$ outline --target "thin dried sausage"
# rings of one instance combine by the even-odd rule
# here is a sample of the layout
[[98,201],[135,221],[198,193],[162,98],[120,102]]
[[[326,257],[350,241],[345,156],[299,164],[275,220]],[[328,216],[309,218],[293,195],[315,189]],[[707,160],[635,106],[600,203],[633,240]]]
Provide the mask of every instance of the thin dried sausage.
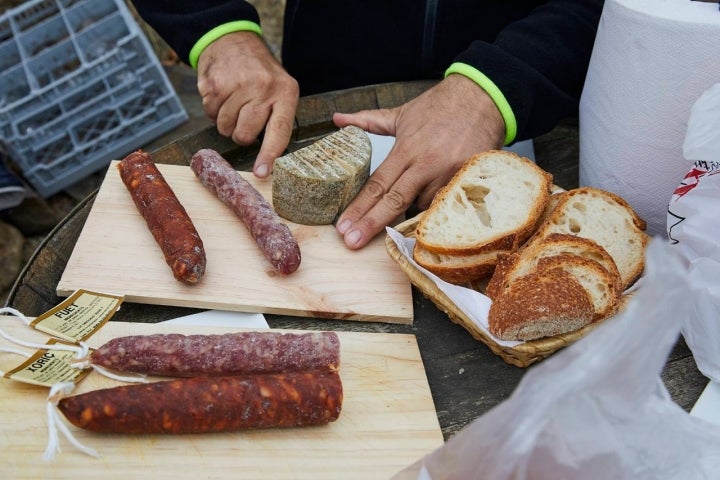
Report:
[[161,376],[183,377],[204,376],[220,376],[255,373],[275,373],[306,370],[322,370],[333,371],[339,369],[340,355],[340,343],[336,332],[307,332],[303,333],[281,332],[248,332],[196,335],[170,334],[135,335],[114,338],[93,351],[89,359],[91,364],[118,371]]
[[301,261],[300,248],[289,227],[285,224],[266,199],[238,172],[217,152],[211,149],[201,149],[193,155],[190,166],[201,182],[238,215],[265,256],[280,274],[290,274],[297,270]]
[[196,284],[204,274],[206,266],[206,257],[203,243],[192,221],[148,153],[139,150],[130,154],[120,161],[117,166],[122,180],[129,192],[138,210],[145,220],[150,231],[163,252],[165,260],[172,270],[174,276],[177,280],[187,284]]
[[97,390],[61,399],[58,403],[58,408],[72,424],[80,428],[99,433],[143,434],[179,434],[221,432],[247,429],[300,427],[326,424],[338,419],[342,406],[343,394],[341,381],[337,372],[292,372],[284,374],[276,374],[218,377],[200,377],[121,386]]

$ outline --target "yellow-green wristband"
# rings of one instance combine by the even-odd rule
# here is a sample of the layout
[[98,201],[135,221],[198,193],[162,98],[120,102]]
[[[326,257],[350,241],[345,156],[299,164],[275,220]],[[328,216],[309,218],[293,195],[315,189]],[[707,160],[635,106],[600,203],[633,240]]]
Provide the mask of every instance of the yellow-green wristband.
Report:
[[508,145],[514,141],[517,133],[517,124],[515,116],[507,100],[499,88],[484,74],[472,66],[462,63],[457,62],[452,64],[445,72],[445,78],[451,74],[460,74],[472,80],[487,92],[499,110],[505,123],[506,133],[504,141],[504,145]]
[[205,34],[198,40],[190,51],[189,56],[189,62],[193,69],[197,68],[198,59],[203,51],[214,41],[224,35],[235,32],[242,31],[250,31],[262,36],[262,28],[256,23],[245,19],[240,21],[235,21],[220,25],[214,28]]

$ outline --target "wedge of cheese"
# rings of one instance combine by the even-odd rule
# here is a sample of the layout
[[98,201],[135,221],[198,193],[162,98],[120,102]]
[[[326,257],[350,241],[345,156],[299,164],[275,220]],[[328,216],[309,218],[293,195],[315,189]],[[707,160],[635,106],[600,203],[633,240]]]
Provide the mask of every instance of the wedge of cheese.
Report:
[[272,187],[272,200],[275,211],[282,217],[292,222],[309,225],[331,224],[357,194],[369,177],[372,151],[370,139],[363,129],[353,126],[347,126],[299,150],[277,158],[274,163]]

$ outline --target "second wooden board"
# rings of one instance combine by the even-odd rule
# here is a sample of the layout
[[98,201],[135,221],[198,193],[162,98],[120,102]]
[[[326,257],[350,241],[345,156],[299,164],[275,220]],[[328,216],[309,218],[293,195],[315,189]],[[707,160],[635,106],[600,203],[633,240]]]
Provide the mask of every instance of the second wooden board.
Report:
[[[344,396],[341,414],[335,422],[317,427],[245,430],[221,433],[177,435],[140,435],[98,434],[76,428],[60,418],[81,444],[97,451],[102,456],[96,459],[85,455],[68,443],[65,437],[60,438],[61,450],[51,462],[42,460],[48,437],[47,413],[47,388],[5,379],[0,380],[1,419],[3,427],[0,439],[0,479],[73,479],[145,478],[176,480],[182,478],[308,480],[339,479],[388,479],[444,443],[416,340],[414,335],[353,332],[338,332],[341,346],[340,372]],[[87,342],[92,348],[118,336],[161,333],[218,334],[238,330],[222,327],[128,323],[110,321]],[[0,317],[0,328],[14,337],[44,343],[46,335],[28,328],[14,317]],[[71,394],[123,384],[92,371]],[[20,365],[25,358],[7,353],[0,356],[0,370],[7,371]]]

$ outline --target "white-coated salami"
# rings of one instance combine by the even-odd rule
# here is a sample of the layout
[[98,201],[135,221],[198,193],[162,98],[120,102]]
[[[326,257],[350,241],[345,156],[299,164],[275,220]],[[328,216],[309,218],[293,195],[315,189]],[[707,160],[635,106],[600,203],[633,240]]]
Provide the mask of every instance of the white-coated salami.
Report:
[[300,247],[288,227],[274,210],[268,201],[217,152],[211,149],[201,149],[193,155],[190,166],[201,182],[238,215],[248,229],[253,238],[266,257],[277,271],[282,274],[290,274],[297,270],[301,261]]
[[135,335],[118,337],[109,341],[90,353],[90,364],[117,371],[161,376],[182,377],[275,373],[316,370],[321,371],[338,371],[340,359],[340,343],[337,334],[333,332],[286,333],[285,332],[237,332],[222,334],[199,335],[167,334]]

